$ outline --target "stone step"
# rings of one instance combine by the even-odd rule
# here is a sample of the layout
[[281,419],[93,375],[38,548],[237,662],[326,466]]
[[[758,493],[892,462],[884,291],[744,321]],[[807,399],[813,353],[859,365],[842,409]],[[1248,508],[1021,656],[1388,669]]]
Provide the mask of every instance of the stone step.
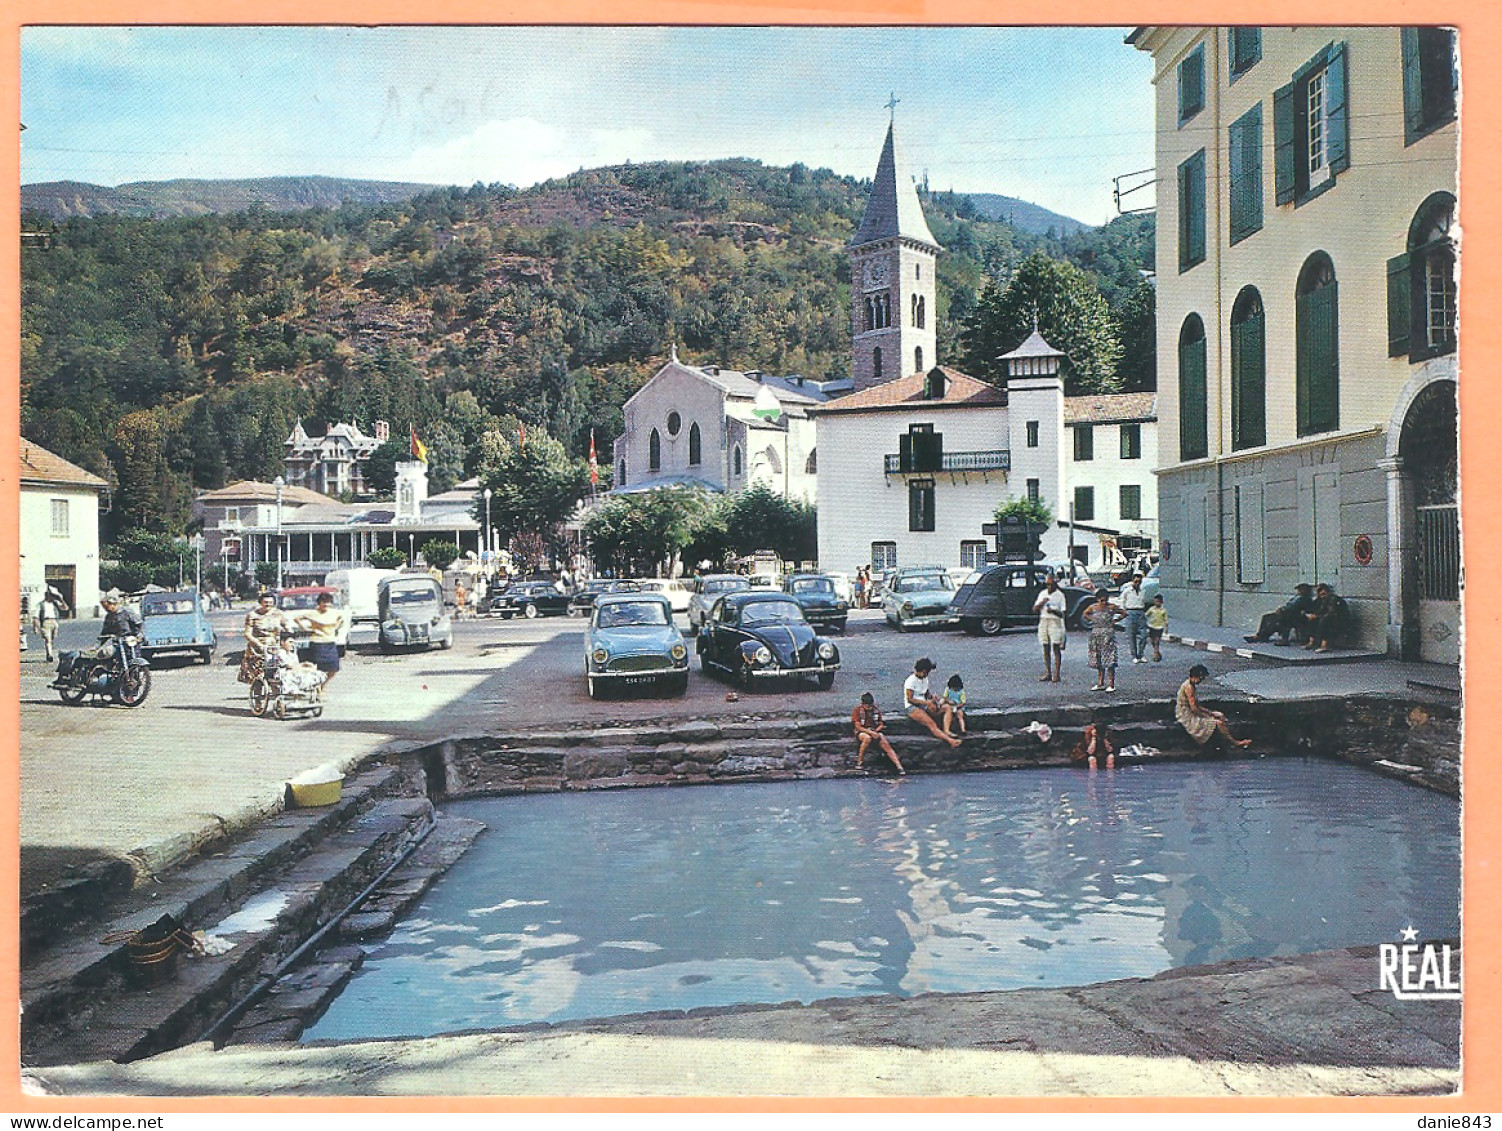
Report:
[[[205,890],[116,919],[111,928],[139,929],[170,912],[190,931],[200,930],[234,944],[227,953],[208,956],[179,955],[171,974],[154,985],[143,985],[133,977],[126,946],[87,940],[64,948],[23,982],[23,1062],[30,1064],[50,1064],[107,1058],[130,1061],[193,1040],[297,946],[353,898],[432,823],[432,806],[426,799],[380,798],[341,826],[325,827],[323,836],[274,872],[245,867],[239,874],[200,878],[201,885],[222,895],[233,887],[235,898],[213,899]],[[217,862],[226,873],[246,860]],[[200,872],[216,862],[205,862],[184,872]]]
[[432,831],[417,851],[341,923],[338,932],[342,938],[357,940],[370,938],[386,933],[416,904],[432,885],[470,846],[486,828],[482,822],[466,818],[439,817]]

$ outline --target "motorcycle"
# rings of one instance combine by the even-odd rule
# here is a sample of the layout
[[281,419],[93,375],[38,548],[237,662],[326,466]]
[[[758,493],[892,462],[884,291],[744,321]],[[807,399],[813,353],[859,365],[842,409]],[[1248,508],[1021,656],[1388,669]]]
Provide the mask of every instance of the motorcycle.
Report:
[[134,636],[111,636],[102,639],[98,649],[91,651],[64,651],[60,653],[56,679],[48,686],[57,690],[65,703],[76,705],[90,695],[98,699],[110,698],[126,707],[138,706],[145,701],[150,689],[150,670],[140,651],[138,638]]

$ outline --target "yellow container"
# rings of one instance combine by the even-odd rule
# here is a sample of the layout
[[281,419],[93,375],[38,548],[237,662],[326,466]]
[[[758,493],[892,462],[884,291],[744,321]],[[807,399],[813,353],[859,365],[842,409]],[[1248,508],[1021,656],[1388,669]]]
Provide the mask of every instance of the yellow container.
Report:
[[308,782],[290,781],[289,786],[293,807],[298,808],[322,807],[337,804],[341,798],[342,780],[337,778],[330,781]]

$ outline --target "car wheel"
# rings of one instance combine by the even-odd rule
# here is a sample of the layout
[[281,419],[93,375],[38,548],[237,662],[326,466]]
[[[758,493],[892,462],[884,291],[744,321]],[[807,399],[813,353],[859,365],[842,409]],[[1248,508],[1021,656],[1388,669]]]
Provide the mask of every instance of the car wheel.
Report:
[[213,648],[205,648],[198,651],[197,656],[203,663],[207,665],[212,663],[213,653]]
[[995,617],[984,617],[975,622],[977,631],[983,636],[994,636],[1000,634],[1004,626],[1003,619]]
[[835,678],[835,673],[831,672],[818,673],[817,680],[818,686],[820,690],[830,690],[833,686]]
[[526,619],[535,619],[538,615],[538,610],[536,604],[528,604],[523,607],[522,614]]

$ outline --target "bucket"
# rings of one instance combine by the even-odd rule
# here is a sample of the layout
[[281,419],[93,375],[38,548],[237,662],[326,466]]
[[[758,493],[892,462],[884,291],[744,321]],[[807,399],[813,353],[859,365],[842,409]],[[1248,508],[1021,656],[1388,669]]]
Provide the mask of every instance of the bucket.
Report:
[[175,918],[165,914],[160,920],[139,931],[112,932],[100,940],[105,944],[124,943],[129,963],[127,970],[132,981],[144,986],[159,985],[175,977],[178,952],[192,946],[192,941]]
[[289,807],[306,808],[330,806],[339,803],[342,793],[342,775],[337,766],[327,764],[299,774],[288,782]]

